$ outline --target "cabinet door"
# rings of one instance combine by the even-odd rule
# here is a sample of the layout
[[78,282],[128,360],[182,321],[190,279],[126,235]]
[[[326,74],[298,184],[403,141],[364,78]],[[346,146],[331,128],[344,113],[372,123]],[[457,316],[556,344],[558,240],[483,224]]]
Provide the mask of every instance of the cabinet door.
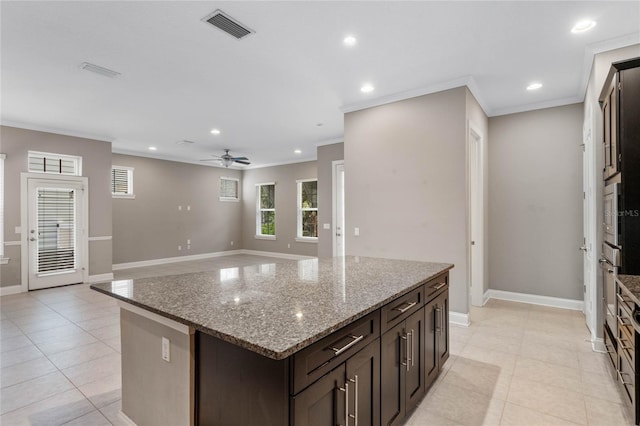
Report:
[[436,310],[438,298],[436,298],[427,304],[424,309],[425,311],[425,328],[424,338],[425,344],[424,348],[425,356],[425,365],[424,369],[425,373],[425,383],[426,389],[430,387],[437,377],[439,372],[439,356],[437,348],[437,344],[439,337],[437,329],[440,319],[437,318],[438,312]]
[[602,107],[603,115],[603,122],[604,138],[603,142],[604,148],[604,176],[605,180],[609,175],[609,172],[611,165],[611,98],[610,93],[606,98],[604,102]]
[[439,327],[437,327],[438,332],[437,341],[438,363],[440,370],[449,356],[449,299],[448,290],[438,297],[436,316],[439,315],[438,323]]
[[348,407],[349,425],[368,426],[376,426],[380,425],[380,340],[377,339],[346,361],[346,375],[349,386],[349,402]]
[[381,425],[395,425],[400,424],[404,417],[405,413],[405,371],[406,367],[405,350],[404,321],[383,334],[381,342]]
[[424,394],[425,390],[425,373],[424,369],[425,361],[424,339],[425,329],[425,325],[424,308],[408,317],[405,323],[405,333],[407,337],[406,346],[407,355],[406,378],[406,411],[411,410],[420,400]]
[[345,404],[346,406],[345,367],[343,364],[323,377],[303,391],[292,398],[293,424],[297,426],[330,426],[341,425],[346,426]]

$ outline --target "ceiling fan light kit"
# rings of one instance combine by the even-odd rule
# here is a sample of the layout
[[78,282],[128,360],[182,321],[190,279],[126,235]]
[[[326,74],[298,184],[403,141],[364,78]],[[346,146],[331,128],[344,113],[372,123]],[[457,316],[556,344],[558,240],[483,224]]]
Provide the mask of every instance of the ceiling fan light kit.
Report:
[[227,168],[234,163],[238,163],[240,164],[247,165],[251,164],[247,157],[234,157],[229,154],[230,149],[225,149],[225,154],[221,156],[213,156],[217,158],[211,159],[204,159],[200,161],[218,161]]

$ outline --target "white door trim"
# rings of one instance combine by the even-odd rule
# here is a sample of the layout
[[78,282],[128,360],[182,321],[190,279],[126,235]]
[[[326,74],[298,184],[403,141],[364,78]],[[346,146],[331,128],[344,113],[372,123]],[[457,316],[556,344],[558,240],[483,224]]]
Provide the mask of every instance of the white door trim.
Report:
[[[336,227],[337,219],[337,192],[336,188],[337,180],[337,165],[344,165],[344,160],[333,160],[332,163],[332,230],[331,228],[332,236],[332,255],[336,257],[337,245]],[[343,222],[343,229],[341,230],[343,238],[343,244],[345,243],[346,237],[345,233],[346,229],[346,226]],[[343,204],[343,209],[345,207]]]
[[[484,163],[485,149],[484,136],[476,125],[468,120],[468,135],[467,139],[468,165],[467,175],[468,179],[468,204],[469,208],[468,223],[468,249],[467,253],[468,267],[467,275],[470,286],[470,303],[475,306],[483,306],[485,300],[484,295],[484,246],[485,236],[484,221],[485,195],[484,190],[485,172]],[[476,242],[473,246],[472,241]]]
[[85,189],[83,199],[83,221],[84,227],[80,241],[81,246],[80,249],[82,255],[83,281],[87,283],[89,275],[88,237],[89,221],[89,190],[88,177],[56,175],[51,175],[39,173],[32,173],[22,172],[21,177],[21,237],[21,292],[28,292],[29,268],[29,247],[27,239],[29,235],[28,196],[28,181],[31,179],[82,183]]

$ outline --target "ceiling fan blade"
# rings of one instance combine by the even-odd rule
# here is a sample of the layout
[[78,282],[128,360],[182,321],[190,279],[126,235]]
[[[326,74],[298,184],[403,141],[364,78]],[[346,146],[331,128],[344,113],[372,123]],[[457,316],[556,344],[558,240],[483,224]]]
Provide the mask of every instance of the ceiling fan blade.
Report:
[[218,158],[213,158],[211,159],[202,159],[198,161],[220,161],[220,159]]
[[235,161],[241,160],[245,161],[249,161],[250,160],[246,157],[232,157],[231,159]]
[[247,165],[252,164],[248,161],[235,159],[234,161],[241,164]]

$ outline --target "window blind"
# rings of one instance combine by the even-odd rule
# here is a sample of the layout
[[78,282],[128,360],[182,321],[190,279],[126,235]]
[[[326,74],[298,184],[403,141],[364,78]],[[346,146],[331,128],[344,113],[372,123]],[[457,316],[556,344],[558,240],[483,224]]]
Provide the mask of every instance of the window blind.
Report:
[[225,178],[223,176],[220,180],[220,199],[227,200],[238,200],[238,192],[239,182],[237,179]]
[[71,270],[76,269],[76,246],[75,189],[53,189],[39,188],[38,193],[37,211],[38,225],[38,273],[47,273]]
[[112,168],[111,179],[112,194],[130,194],[130,170],[126,169],[118,168]]

